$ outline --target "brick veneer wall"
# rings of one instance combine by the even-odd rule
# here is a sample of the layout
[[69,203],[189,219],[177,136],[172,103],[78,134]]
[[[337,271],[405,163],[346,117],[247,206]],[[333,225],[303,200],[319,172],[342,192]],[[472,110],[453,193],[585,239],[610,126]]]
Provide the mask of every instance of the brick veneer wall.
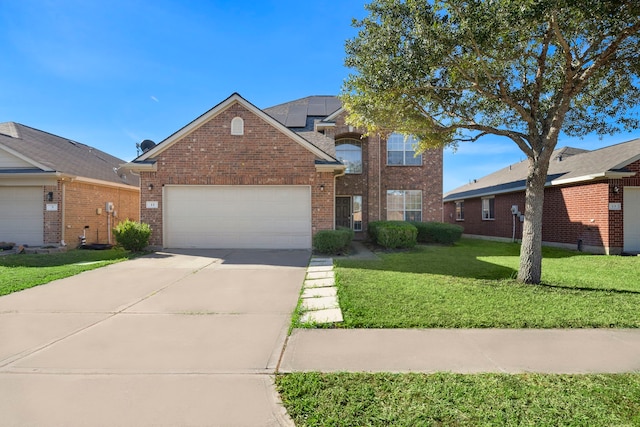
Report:
[[[552,187],[545,190],[543,233],[542,241],[568,245],[577,248],[579,241],[582,248],[591,252],[599,252],[616,254],[622,251],[624,238],[623,233],[623,211],[609,211],[609,203],[623,203],[623,186],[628,185],[640,185],[640,178],[626,178],[618,180],[602,181],[586,184],[579,184],[563,187]],[[481,198],[464,199],[465,220],[455,221],[455,202],[444,203],[445,221],[455,223],[463,226],[466,234],[507,238],[511,238],[513,234],[513,219],[510,213],[510,205],[518,205],[520,210],[524,212],[524,192],[499,195],[495,196],[495,220],[481,220]],[[522,239],[522,224],[516,220],[516,239]],[[618,193],[614,193],[613,189],[617,185],[619,189]]]
[[[422,190],[422,221],[442,221],[443,210],[442,203],[443,149],[426,150],[422,155],[423,163],[421,167],[409,166],[387,166],[386,141],[378,135],[362,139],[362,146],[363,170],[362,174],[349,174],[336,179],[336,195],[363,195],[363,230],[367,230],[368,221],[386,220],[386,190]],[[325,131],[326,135],[338,140],[342,138],[350,138],[361,139],[361,133],[345,123],[346,113],[343,113],[336,118],[336,126]]]
[[[156,160],[157,172],[141,172],[141,221],[151,224],[152,232],[150,245],[159,246],[163,245],[163,210],[162,187],[167,184],[191,185],[311,185],[312,217],[312,230],[314,234],[318,231],[333,228],[334,179],[332,172],[317,172],[315,168],[315,155],[237,102],[227,108],[159,154]],[[231,135],[230,128],[233,117],[241,117],[244,121],[244,135]],[[146,201],[158,201],[158,209],[146,209]],[[153,184],[153,189],[148,191],[149,184]]]
[[[113,202],[115,215],[111,217],[111,228],[121,221],[127,218],[136,221],[140,220],[139,210],[140,196],[139,189],[135,187],[127,188],[105,186],[75,181],[64,183],[64,240],[70,248],[78,245],[79,241],[78,237],[82,235],[84,226],[88,225],[90,228],[86,230],[87,243],[108,243],[110,230],[108,226],[108,215],[105,209],[106,202]],[[115,245],[115,240],[112,235],[111,242]]]
[[[46,245],[51,244],[56,245],[60,244],[63,239],[62,234],[62,185],[60,181],[55,185],[43,186],[43,243]],[[58,208],[56,211],[46,211],[46,204],[57,204]],[[50,201],[47,194],[52,193],[52,198]]]

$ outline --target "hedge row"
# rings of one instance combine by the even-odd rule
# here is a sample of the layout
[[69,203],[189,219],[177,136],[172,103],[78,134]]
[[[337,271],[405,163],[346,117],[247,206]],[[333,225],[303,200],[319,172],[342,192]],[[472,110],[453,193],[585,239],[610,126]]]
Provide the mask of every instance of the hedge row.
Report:
[[460,239],[464,228],[458,225],[435,222],[415,222],[393,221],[375,221],[368,224],[368,233],[372,241],[381,246],[387,248],[410,248],[415,246],[417,242],[426,243],[453,244]]
[[410,222],[418,229],[417,241],[421,243],[434,243],[451,245],[460,239],[463,232],[463,227],[455,224],[442,223],[438,222]]
[[335,230],[321,230],[316,233],[313,238],[313,249],[320,253],[335,255],[344,252],[348,250],[354,237],[354,231],[347,228],[342,228]]
[[416,245],[418,232],[416,227],[409,222],[397,221],[375,221],[368,224],[368,229],[369,237],[377,244],[386,248],[410,248]]

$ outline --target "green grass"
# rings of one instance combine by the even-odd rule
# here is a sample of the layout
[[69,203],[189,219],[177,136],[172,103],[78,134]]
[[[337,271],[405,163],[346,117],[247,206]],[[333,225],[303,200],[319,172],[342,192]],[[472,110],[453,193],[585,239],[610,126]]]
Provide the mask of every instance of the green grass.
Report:
[[463,238],[456,246],[422,246],[410,251],[380,254],[381,261],[338,260],[336,272],[339,299],[345,321],[340,327],[364,328],[547,328],[640,327],[640,317],[637,310],[640,305],[640,258],[590,255],[553,248],[544,248],[542,285],[522,285],[515,280],[519,259],[519,245]]
[[[121,249],[112,249],[99,251],[87,250],[71,250],[63,253],[43,254],[23,254],[0,256],[0,296],[50,282],[59,279],[128,259],[137,255]],[[88,263],[92,264],[84,265],[76,265],[80,263]]]
[[276,385],[286,409],[298,427],[305,426],[635,426],[640,425],[640,374],[591,375],[509,374],[482,374],[470,375],[446,373],[430,374],[294,373],[276,377]]

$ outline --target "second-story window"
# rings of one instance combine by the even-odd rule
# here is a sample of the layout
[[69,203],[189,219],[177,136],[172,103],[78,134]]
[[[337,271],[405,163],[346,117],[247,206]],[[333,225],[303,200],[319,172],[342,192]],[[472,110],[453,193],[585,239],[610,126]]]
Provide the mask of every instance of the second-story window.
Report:
[[406,136],[398,133],[392,133],[387,140],[387,165],[395,165],[418,166],[422,165],[422,155],[420,154],[416,155],[417,141],[413,136],[404,137]]
[[336,156],[341,162],[347,166],[346,171],[347,174],[358,174],[362,173],[362,148],[361,141],[354,139],[341,139],[336,142]]

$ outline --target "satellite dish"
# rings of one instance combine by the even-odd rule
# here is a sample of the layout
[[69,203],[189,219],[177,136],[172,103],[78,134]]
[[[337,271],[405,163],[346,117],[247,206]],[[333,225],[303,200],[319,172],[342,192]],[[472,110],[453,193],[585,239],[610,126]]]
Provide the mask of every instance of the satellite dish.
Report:
[[151,149],[156,145],[152,140],[146,139],[140,143],[140,147],[143,153]]

